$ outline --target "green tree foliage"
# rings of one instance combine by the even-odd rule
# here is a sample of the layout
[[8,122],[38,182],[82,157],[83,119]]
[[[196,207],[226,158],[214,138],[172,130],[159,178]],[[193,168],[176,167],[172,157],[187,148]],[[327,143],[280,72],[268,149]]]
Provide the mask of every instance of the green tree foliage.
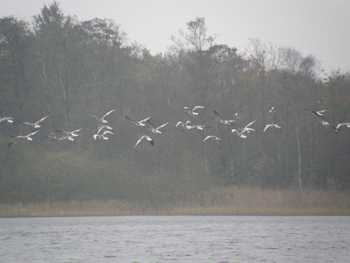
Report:
[[[213,186],[248,185],[269,188],[317,188],[350,190],[350,169],[348,162],[350,155],[350,129],[345,126],[335,132],[337,124],[350,122],[350,77],[337,71],[322,79],[317,58],[305,56],[292,48],[277,47],[253,38],[244,56],[235,48],[216,43],[217,35],[209,36],[204,18],[199,17],[187,23],[185,30],[180,30],[172,38],[174,45],[167,53],[153,56],[148,50],[128,43],[125,32],[110,19],[95,19],[84,21],[64,14],[57,2],[44,6],[31,24],[13,17],[1,17],[0,22],[0,116],[11,116],[16,120],[12,124],[5,121],[0,123],[0,203],[109,199],[119,199],[150,203],[156,208],[161,206],[163,201],[189,203]],[[106,118],[114,134],[107,140],[93,140],[100,123],[90,115],[102,116],[111,109],[116,109]],[[151,123],[156,126],[169,122],[162,130],[162,134],[151,134],[149,122],[145,127],[136,127],[125,115],[137,121],[151,116]],[[34,122],[49,114],[32,142],[16,136],[31,133],[35,129],[22,122]],[[82,128],[74,141],[53,139],[51,132],[61,139],[64,131],[70,131]],[[252,130],[244,140],[230,131],[234,128],[238,130],[253,121]],[[191,125],[205,125],[204,130],[175,127],[178,121],[191,121]],[[154,140],[154,147],[146,141],[134,148],[139,135],[149,134]],[[198,116],[191,116],[184,111],[184,106],[191,108],[200,104],[206,109],[198,109]],[[219,122],[214,110],[226,119],[238,118],[233,125],[224,125]],[[323,117],[330,125],[322,125],[323,119],[304,109],[314,111],[325,110]],[[219,145],[213,140],[202,141],[208,134],[220,137]],[[263,131],[266,124],[277,124],[282,128]]]

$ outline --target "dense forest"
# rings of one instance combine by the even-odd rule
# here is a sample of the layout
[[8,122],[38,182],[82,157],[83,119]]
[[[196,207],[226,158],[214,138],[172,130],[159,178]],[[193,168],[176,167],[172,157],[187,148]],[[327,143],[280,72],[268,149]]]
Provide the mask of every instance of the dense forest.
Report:
[[[199,196],[211,187],[246,186],[274,189],[325,189],[350,190],[350,121],[350,74],[343,74],[338,70],[326,75],[317,59],[311,55],[305,56],[291,47],[280,47],[252,38],[246,52],[239,52],[236,48],[216,43],[216,36],[208,36],[204,18],[198,17],[188,23],[171,37],[173,45],[166,53],[153,55],[143,46],[131,42],[124,31],[113,20],[97,18],[81,22],[74,16],[65,16],[58,3],[54,2],[50,6],[45,5],[31,23],[11,16],[0,18],[0,128],[0,203],[84,200],[146,200],[156,205],[163,201],[189,200],[194,196]],[[96,119],[113,110],[105,119],[109,127],[97,133],[101,122]],[[154,145],[145,140],[135,146],[141,135],[150,136]],[[168,122],[158,133],[152,133],[151,124],[157,127]],[[32,141],[20,137],[33,132]],[[37,128],[29,124],[44,118]],[[79,136],[67,136],[72,130],[78,130]],[[149,117],[144,126],[134,124]],[[220,140],[205,139],[208,135],[217,136]],[[194,106],[204,106],[193,112]],[[269,124],[279,125],[265,128]]]

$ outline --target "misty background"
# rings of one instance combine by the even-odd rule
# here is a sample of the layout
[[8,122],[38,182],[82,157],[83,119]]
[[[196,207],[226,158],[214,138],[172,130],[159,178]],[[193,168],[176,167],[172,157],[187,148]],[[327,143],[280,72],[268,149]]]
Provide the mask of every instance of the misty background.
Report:
[[[223,43],[237,48],[239,53],[245,53],[250,38],[258,38],[265,42],[270,42],[279,46],[292,47],[306,56],[310,54],[318,58],[326,72],[341,69],[341,74],[350,70],[350,18],[348,14],[350,7],[350,2],[346,0],[310,0],[306,1],[298,0],[262,0],[204,0],[200,1],[194,0],[181,1],[165,0],[132,0],[128,1],[118,0],[87,1],[81,0],[62,0],[58,2],[66,15],[75,16],[80,20],[90,20],[94,18],[111,19],[126,32],[129,42],[136,42],[149,50],[152,56],[160,52],[165,53],[172,44],[171,36],[188,22],[198,17],[205,17],[209,35],[218,34],[218,43]],[[1,4],[0,16],[7,16],[12,15],[17,18],[32,21],[33,17],[40,11],[44,4],[50,5],[52,1],[42,0],[11,0]]]
[[[0,162],[0,203],[106,199],[147,201],[157,206],[165,202],[190,202],[212,187],[251,186],[272,189],[333,189],[348,191],[350,184],[350,130],[346,125],[336,131],[337,124],[349,122],[350,74],[337,69],[329,73],[324,71],[317,57],[303,54],[291,46],[282,46],[255,38],[250,39],[242,53],[234,46],[221,41],[212,31],[205,17],[193,17],[174,32],[169,32],[171,44],[167,52],[153,54],[141,44],[129,41],[127,33],[111,19],[99,18],[84,20],[67,14],[57,2],[42,6],[31,22],[12,16],[2,16],[0,22],[0,117],[14,117],[14,123],[0,122],[1,157]],[[90,115],[102,116],[112,109],[116,110],[106,118],[115,135],[106,140],[94,140],[99,122]],[[162,130],[162,134],[154,134],[148,129],[150,125],[139,127],[126,119],[125,115],[137,121],[151,116],[151,123],[157,126],[169,122]],[[18,137],[38,130],[23,122],[34,122],[48,115],[32,142]],[[50,133],[62,139],[62,131],[81,129],[74,141],[53,139]],[[254,130],[242,138],[231,132],[232,128],[241,129],[251,121]],[[175,127],[178,121],[189,121],[193,124],[206,126],[203,130]],[[226,119],[232,119],[236,113],[239,118],[233,123],[237,126],[220,124],[214,110]],[[196,117],[184,112],[183,106],[191,108],[200,104],[206,109],[199,109]],[[154,147],[146,141],[134,147],[140,135],[150,135],[154,141]],[[277,124],[282,128],[263,131],[266,124]],[[213,140],[203,141],[209,134],[221,138],[219,143]],[[313,113],[325,109],[322,118]]]

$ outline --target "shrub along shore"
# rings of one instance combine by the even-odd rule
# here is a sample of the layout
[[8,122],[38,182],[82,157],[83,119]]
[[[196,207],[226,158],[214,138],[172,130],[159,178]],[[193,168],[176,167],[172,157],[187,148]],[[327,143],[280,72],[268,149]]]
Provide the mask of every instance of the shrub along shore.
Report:
[[345,192],[333,191],[307,190],[267,190],[259,188],[241,187],[229,187],[225,188],[214,188],[206,192],[199,196],[184,200],[163,201],[161,200],[145,200],[141,201],[133,200],[129,201],[121,200],[102,200],[80,201],[58,202],[3,204],[0,205],[0,217],[35,217],[58,216],[102,216],[125,215],[350,215],[350,194]]

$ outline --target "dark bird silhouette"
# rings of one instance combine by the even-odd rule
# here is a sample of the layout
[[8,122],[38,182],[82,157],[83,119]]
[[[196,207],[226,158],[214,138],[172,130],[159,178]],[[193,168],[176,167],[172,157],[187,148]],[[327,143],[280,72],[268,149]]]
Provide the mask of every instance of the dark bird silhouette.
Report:
[[311,110],[304,108],[303,109],[305,110],[312,113],[317,116],[323,119],[324,120],[323,114],[326,110],[317,111]]
[[215,110],[213,110],[215,114],[219,117],[219,119],[215,119],[218,121],[223,124],[228,125],[232,125],[237,126],[233,123],[237,120],[227,120],[223,119],[219,113]]
[[8,141],[8,147],[9,149],[12,145],[13,144],[18,143],[14,141]]

